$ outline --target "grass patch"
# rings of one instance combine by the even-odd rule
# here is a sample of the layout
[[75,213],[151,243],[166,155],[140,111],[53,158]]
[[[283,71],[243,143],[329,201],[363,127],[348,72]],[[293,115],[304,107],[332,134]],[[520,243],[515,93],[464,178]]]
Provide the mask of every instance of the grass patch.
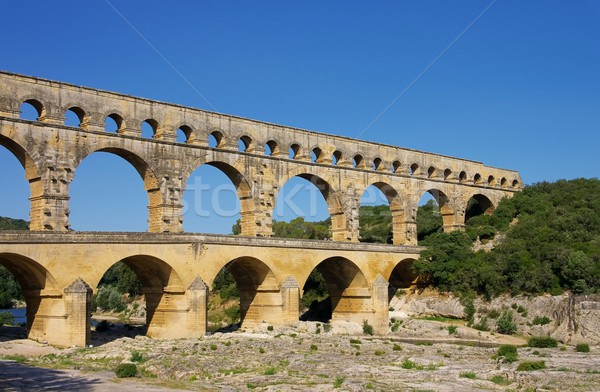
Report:
[[518,354],[517,347],[513,345],[501,345],[498,349],[497,353],[491,358],[500,362],[507,363],[511,363],[516,362],[518,358]]
[[267,367],[263,373],[265,375],[275,375],[277,371],[275,367],[270,366],[268,367]]
[[353,344],[361,344],[361,340],[357,339],[350,339],[350,343]]
[[23,363],[27,362],[27,358],[25,356],[21,355],[7,355],[2,357],[4,360],[13,361],[19,363]]
[[455,325],[450,325],[452,326],[448,326],[448,333],[451,335],[456,335],[457,333],[457,328],[459,328]]
[[551,320],[549,318],[545,316],[541,317],[538,316],[534,318],[532,322],[533,325],[544,325],[549,324]]
[[465,372],[461,372],[458,377],[471,379],[476,379],[477,377],[476,373],[469,371]]
[[335,388],[340,388],[344,382],[345,381],[345,377],[341,376],[337,376],[335,380],[333,386]]
[[577,344],[575,348],[576,353],[577,352],[586,353],[590,352],[590,348],[588,344],[584,343],[580,344]]
[[519,371],[533,371],[545,369],[546,367],[545,361],[522,361],[518,366],[516,370]]
[[490,381],[497,385],[502,385],[504,386],[509,385],[512,383],[509,379],[505,377],[500,375],[497,375],[492,377],[488,380]]
[[118,378],[128,378],[135,377],[137,374],[137,367],[135,364],[131,363],[125,363],[118,365],[115,369],[115,373]]
[[435,316],[427,316],[425,317],[419,317],[415,319],[420,320],[433,321],[444,322],[455,322],[459,320],[459,319],[447,317]]
[[370,325],[367,320],[363,320],[363,333],[366,335],[371,335],[371,337],[374,333],[374,331],[373,326]]

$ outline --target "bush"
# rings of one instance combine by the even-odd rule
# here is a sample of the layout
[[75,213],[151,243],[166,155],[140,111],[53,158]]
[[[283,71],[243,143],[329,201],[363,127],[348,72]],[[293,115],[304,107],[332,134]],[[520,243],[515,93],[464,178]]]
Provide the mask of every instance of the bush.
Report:
[[14,325],[14,316],[9,312],[0,312],[0,326],[5,325],[11,326]]
[[505,363],[511,363],[515,362],[518,358],[518,354],[517,347],[512,345],[501,345],[498,349],[497,353],[491,358],[493,358]]
[[581,344],[577,344],[575,348],[576,352],[581,352],[585,353],[590,352],[590,348],[588,344],[583,343]]
[[145,361],[145,359],[142,354],[138,351],[135,350],[131,352],[131,356],[130,360],[133,362],[136,362],[141,363]]
[[224,310],[225,315],[227,316],[232,323],[239,321],[241,315],[240,311],[240,307],[237,305],[232,305]]
[[489,331],[488,319],[487,317],[483,317],[477,325],[476,323],[473,327],[478,330],[483,331]]
[[545,361],[523,361],[518,365],[517,370],[518,371],[532,371],[541,370],[546,368]]
[[370,325],[367,320],[363,320],[363,333],[366,335],[373,335],[374,333],[373,326]]
[[547,336],[539,336],[537,337],[531,337],[528,342],[528,346],[530,347],[543,348],[553,348],[557,347],[557,340],[551,337]]
[[456,335],[457,333],[457,329],[458,327],[454,325],[450,325],[452,326],[448,326],[448,331],[450,335]]
[[124,378],[135,377],[137,373],[137,367],[135,364],[131,363],[123,363],[119,365],[118,365],[116,369],[115,368],[115,373],[118,378]]
[[549,318],[545,316],[541,317],[538,316],[534,318],[532,322],[533,325],[544,325],[549,324],[551,320]]
[[334,382],[334,388],[340,388],[344,382],[345,380],[346,379],[342,376],[337,376]]
[[511,310],[505,310],[502,314],[497,321],[497,332],[504,334],[510,335],[515,333],[517,329],[516,325],[513,321],[513,314]]
[[461,372],[458,377],[471,379],[476,379],[477,377],[475,373],[473,372],[467,371],[469,372]]

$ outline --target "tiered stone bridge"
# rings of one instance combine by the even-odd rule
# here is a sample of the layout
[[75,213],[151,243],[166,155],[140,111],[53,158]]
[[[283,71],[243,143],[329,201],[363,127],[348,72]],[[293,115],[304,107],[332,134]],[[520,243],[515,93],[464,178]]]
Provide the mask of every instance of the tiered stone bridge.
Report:
[[[26,298],[29,337],[60,345],[84,345],[89,341],[91,294],[106,271],[119,260],[131,267],[141,280],[147,304],[148,335],[158,338],[198,337],[206,333],[207,291],[221,268],[228,266],[234,275],[241,294],[242,319],[245,325],[267,322],[275,325],[292,324],[299,319],[301,289],[315,267],[326,277],[333,306],[333,320],[369,321],[380,334],[388,330],[388,284],[397,288],[411,284],[410,264],[417,258],[416,215],[419,200],[427,191],[438,201],[445,231],[464,229],[466,205],[472,198],[489,214],[501,199],[523,189],[518,172],[490,167],[477,162],[288,127],[37,78],[0,72],[0,142],[21,162],[30,185],[30,232],[5,232],[0,234],[0,262],[17,277]],[[116,154],[131,164],[142,177],[148,196],[149,233],[82,233],[70,231],[69,187],[82,160],[97,151]],[[189,176],[204,163],[225,172],[237,189],[241,207],[241,237],[182,233],[182,194]],[[320,190],[326,200],[332,223],[332,241],[307,241],[272,238],[272,216],[278,192],[288,180],[296,176],[309,180]],[[393,245],[359,243],[358,211],[363,192],[372,185],[381,190],[389,202],[393,225]],[[39,114],[35,121],[20,119],[23,103],[31,104]],[[81,122],[78,127],[64,125],[67,111],[73,112]],[[153,130],[153,138],[142,138],[142,123],[146,122]],[[114,133],[104,130],[107,117],[113,120],[117,128]],[[185,134],[185,142],[177,142],[177,133]],[[216,145],[208,146],[211,137]]]

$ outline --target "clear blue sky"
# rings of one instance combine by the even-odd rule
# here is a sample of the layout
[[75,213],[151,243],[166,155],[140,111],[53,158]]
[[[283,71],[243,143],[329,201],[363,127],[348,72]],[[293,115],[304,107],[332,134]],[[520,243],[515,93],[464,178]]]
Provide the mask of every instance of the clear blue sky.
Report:
[[[526,183],[567,178],[599,176],[600,161],[600,2],[594,0],[566,1],[473,0],[412,2],[402,1],[361,2],[357,1],[250,2],[242,1],[180,2],[96,0],[87,2],[75,1],[4,2],[0,30],[3,40],[0,69],[114,91],[308,129],[337,134],[482,161],[489,165],[519,170]],[[116,157],[95,154],[85,160],[72,185],[72,222],[75,229],[145,230],[146,198],[136,173]],[[15,158],[0,147],[1,182],[0,215],[28,218],[27,188]],[[188,218],[185,227],[192,231],[228,232],[234,219]],[[204,167],[200,173],[209,181],[224,182]],[[367,130],[368,125],[396,98],[395,103]],[[92,188],[93,181],[103,183],[98,189]]]

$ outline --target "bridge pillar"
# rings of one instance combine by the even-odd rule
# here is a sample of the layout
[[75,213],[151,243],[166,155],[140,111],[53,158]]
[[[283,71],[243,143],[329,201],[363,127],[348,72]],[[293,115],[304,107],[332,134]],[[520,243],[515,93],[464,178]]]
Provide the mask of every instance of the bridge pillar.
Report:
[[35,231],[68,231],[70,227],[69,216],[69,187],[73,177],[73,172],[69,165],[65,163],[61,163],[55,164],[51,163],[46,168],[45,174],[42,176],[33,175],[33,178],[29,178],[31,194],[30,201],[30,230]]
[[290,276],[281,284],[281,293],[283,305],[281,321],[281,325],[294,325],[298,321],[300,313],[300,289],[298,284],[292,276]]
[[187,337],[200,337],[205,335],[207,331],[207,320],[208,298],[209,289],[199,276],[195,278],[188,287],[186,292],[189,309],[187,316],[187,321],[186,325],[189,336]]
[[165,287],[164,289],[148,288],[143,289],[146,301],[147,321],[147,336],[158,339],[168,339],[191,338],[203,336],[206,332],[206,303],[207,289],[204,283],[195,279],[187,290],[177,287]]
[[391,212],[392,216],[393,244],[396,245],[417,245],[417,225],[416,220],[417,208],[410,203],[406,203],[402,209],[392,209]]
[[91,312],[92,290],[90,286],[80,278],[78,278],[64,289],[64,296],[66,316],[64,327],[59,330],[64,336],[65,339],[68,343],[64,345],[84,347],[91,341],[91,333],[90,329],[91,321]]

